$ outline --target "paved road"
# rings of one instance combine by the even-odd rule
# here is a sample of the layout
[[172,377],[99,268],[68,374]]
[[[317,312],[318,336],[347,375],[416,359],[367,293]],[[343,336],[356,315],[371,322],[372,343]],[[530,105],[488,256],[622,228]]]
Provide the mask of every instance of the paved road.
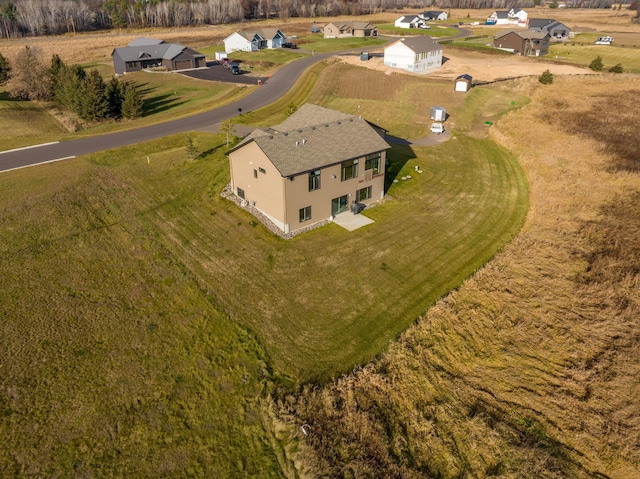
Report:
[[150,140],[177,133],[198,130],[210,130],[215,124],[235,116],[240,112],[244,113],[256,110],[270,104],[288,91],[309,66],[337,53],[333,52],[309,56],[288,64],[277,71],[267,82],[250,94],[238,101],[207,112],[147,127],[88,138],[38,146],[0,153],[0,172],[73,157]]
[[[280,69],[260,87],[241,100],[203,113],[142,128],[82,139],[43,145],[11,151],[0,152],[0,172],[60,160],[146,141],[181,132],[200,130],[212,130],[215,125],[236,115],[241,112],[246,113],[266,106],[285,94],[308,67],[330,56],[351,53],[351,51],[341,51],[312,55],[290,63]],[[470,35],[470,30],[461,30],[454,38]]]

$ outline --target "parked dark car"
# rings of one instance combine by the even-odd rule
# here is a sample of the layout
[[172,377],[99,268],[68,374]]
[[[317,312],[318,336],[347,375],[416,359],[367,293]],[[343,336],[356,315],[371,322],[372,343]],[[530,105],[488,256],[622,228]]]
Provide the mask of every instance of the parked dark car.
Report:
[[287,42],[286,42],[282,44],[283,49],[284,48],[297,49],[298,47],[295,43]]
[[241,73],[239,66],[237,63],[230,63],[229,66],[230,71],[235,75],[237,75]]

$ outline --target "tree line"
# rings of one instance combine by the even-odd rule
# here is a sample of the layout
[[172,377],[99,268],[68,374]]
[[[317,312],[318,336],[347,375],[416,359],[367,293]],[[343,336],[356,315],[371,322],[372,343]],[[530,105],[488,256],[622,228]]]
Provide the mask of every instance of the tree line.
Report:
[[93,69],[88,72],[80,65],[66,65],[57,54],[53,55],[49,64],[39,58],[34,50],[27,45],[11,63],[0,53],[0,82],[11,97],[28,100],[52,102],[61,109],[73,113],[83,120],[94,122],[122,118],[133,119],[142,116],[144,103],[141,93],[133,83],[120,80],[114,76],[106,83],[97,70]]
[[[482,8],[504,9],[513,7],[530,8],[542,0],[299,0],[6,0],[0,6],[0,38],[11,38],[118,28],[159,27],[180,27],[232,23],[248,19],[301,17],[310,18],[321,16],[354,15],[369,14],[408,7],[430,9],[467,8],[471,9]],[[598,8],[609,7],[616,0],[571,0],[578,6],[586,6]]]

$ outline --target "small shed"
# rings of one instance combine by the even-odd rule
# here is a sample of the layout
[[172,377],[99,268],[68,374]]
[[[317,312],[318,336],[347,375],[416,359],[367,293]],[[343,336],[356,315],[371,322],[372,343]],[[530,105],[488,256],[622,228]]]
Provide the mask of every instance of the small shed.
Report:
[[435,106],[430,108],[430,119],[434,121],[440,122],[444,122],[446,119],[446,112],[445,108]]
[[466,92],[470,90],[472,86],[472,78],[469,74],[465,74],[458,76],[455,80],[455,91]]

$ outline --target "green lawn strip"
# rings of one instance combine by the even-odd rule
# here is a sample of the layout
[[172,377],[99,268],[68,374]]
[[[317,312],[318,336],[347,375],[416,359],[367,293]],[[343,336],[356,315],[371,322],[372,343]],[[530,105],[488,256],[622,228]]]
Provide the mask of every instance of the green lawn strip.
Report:
[[[10,478],[28,473],[35,476],[166,477],[280,477],[279,466],[262,421],[261,398],[269,374],[267,360],[255,339],[227,316],[179,258],[172,255],[154,222],[174,201],[177,211],[193,202],[183,194],[187,178],[209,177],[207,161],[187,162],[182,147],[175,148],[174,138],[139,147],[41,167],[5,173],[0,180],[1,243],[0,334],[2,338],[0,392],[0,476]],[[198,138],[196,144],[211,151],[220,143],[203,144]],[[177,186],[175,177],[186,181]]]
[[592,45],[592,44],[581,46],[569,44],[552,44],[549,50],[549,54],[544,57],[547,59],[571,63],[587,67],[596,57],[601,56],[604,66],[604,71],[619,63],[622,65],[625,72],[636,73],[640,73],[640,56],[637,49],[603,45]]
[[283,48],[256,51],[254,52],[233,52],[228,55],[230,61],[238,62],[241,69],[246,70],[257,75],[266,75],[271,74],[281,66],[309,55],[308,53],[298,50]]
[[57,140],[66,133],[59,122],[54,119],[50,114],[37,103],[26,101],[9,99],[5,93],[0,93],[0,129],[3,133],[0,150],[6,150],[25,146],[37,143],[42,143]]
[[391,23],[387,24],[383,24],[377,25],[377,26],[381,35],[387,34],[406,36],[419,36],[424,35],[432,37],[447,37],[457,35],[459,32],[458,28],[447,26],[443,26],[430,24],[430,29],[413,28],[409,29],[394,26],[394,24]]
[[308,39],[300,39],[296,41],[300,48],[308,52],[322,53],[329,52],[346,50],[363,51],[380,47],[388,42],[388,38],[374,38],[370,37],[362,38],[320,38],[315,36]]

